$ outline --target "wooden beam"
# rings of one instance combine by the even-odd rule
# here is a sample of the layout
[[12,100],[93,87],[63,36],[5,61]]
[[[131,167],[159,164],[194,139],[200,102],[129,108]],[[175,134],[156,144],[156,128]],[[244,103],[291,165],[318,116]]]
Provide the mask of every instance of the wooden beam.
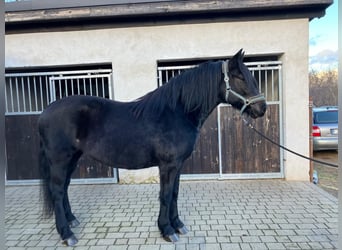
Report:
[[253,0],[246,0],[242,1],[236,0],[231,1],[221,0],[212,1],[204,0],[197,1],[192,0],[186,1],[159,1],[149,2],[139,1],[136,3],[118,4],[114,4],[99,6],[70,7],[66,8],[30,10],[24,11],[7,11],[5,14],[5,20],[6,24],[12,23],[56,21],[69,21],[75,19],[113,18],[118,17],[126,17],[149,16],[157,15],[158,16],[183,15],[201,13],[244,13],[253,11],[270,12],[281,9],[284,12],[290,12],[296,9],[301,10],[305,13],[308,9],[324,11],[333,1],[331,0],[261,0],[257,1]]

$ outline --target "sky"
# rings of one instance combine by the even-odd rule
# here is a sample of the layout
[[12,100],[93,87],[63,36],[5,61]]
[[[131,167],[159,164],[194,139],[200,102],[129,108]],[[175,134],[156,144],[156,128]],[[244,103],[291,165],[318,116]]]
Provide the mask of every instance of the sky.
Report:
[[338,0],[334,0],[334,3],[327,8],[325,16],[311,20],[309,24],[309,70],[317,70],[317,71],[333,69],[337,69],[338,65],[338,4]]

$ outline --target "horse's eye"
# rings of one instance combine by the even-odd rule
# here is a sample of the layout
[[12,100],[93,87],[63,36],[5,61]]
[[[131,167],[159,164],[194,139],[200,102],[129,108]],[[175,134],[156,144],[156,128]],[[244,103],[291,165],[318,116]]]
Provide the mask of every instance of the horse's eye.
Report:
[[233,77],[238,79],[242,81],[244,81],[244,79],[243,75],[239,74],[233,74]]

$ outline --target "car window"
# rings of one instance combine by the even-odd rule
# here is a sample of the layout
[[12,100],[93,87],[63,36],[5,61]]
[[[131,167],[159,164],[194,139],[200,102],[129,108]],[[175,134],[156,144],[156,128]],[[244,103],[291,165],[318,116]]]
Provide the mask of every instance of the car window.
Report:
[[316,124],[333,123],[338,123],[338,112],[336,111],[324,111],[322,112],[315,112],[314,115],[314,123]]

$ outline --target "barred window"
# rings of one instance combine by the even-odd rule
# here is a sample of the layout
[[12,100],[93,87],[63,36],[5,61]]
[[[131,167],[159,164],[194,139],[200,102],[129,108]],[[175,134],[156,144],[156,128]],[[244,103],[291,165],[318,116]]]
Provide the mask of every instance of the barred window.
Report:
[[42,112],[47,105],[56,100],[72,95],[89,95],[107,98],[112,98],[112,69],[98,69],[88,70],[81,70],[42,72],[26,72],[6,73],[5,76],[6,81],[5,88],[5,92],[6,114],[29,114]]
[[[266,98],[267,102],[280,102],[280,92],[281,70],[282,64],[280,61],[272,60],[269,61],[265,60],[266,61],[247,62],[245,63],[256,79],[258,83],[260,92],[264,93]],[[195,67],[203,61],[189,61],[186,63],[181,62],[178,66],[176,62],[168,62],[158,63],[158,70],[157,74],[158,82],[158,87],[159,87],[166,83],[173,77],[179,74],[183,71],[190,68]]]

